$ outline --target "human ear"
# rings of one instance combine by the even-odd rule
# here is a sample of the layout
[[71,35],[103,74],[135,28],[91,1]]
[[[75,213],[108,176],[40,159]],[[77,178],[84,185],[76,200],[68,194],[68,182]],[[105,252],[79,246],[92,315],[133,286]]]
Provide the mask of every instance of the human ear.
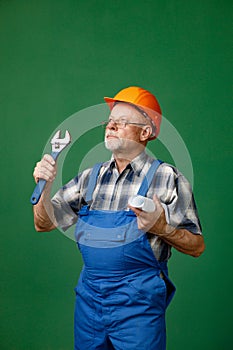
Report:
[[140,136],[140,140],[143,141],[148,140],[152,133],[152,129],[151,126],[148,125],[146,126],[143,128],[142,128]]

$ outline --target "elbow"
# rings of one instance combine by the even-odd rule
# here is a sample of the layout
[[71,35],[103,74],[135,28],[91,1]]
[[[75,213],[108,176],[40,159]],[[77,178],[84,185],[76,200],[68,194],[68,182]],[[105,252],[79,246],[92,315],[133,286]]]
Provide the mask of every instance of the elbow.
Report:
[[45,226],[40,225],[36,223],[34,225],[36,231],[39,232],[49,232],[55,229],[56,227],[54,225],[50,225],[49,227],[49,225]]
[[200,257],[205,250],[205,245],[204,240],[202,236],[198,236],[200,237],[199,239],[199,243],[196,248],[192,255],[192,256],[196,258]]
[[38,232],[47,232],[47,230],[39,226],[35,225],[35,230]]

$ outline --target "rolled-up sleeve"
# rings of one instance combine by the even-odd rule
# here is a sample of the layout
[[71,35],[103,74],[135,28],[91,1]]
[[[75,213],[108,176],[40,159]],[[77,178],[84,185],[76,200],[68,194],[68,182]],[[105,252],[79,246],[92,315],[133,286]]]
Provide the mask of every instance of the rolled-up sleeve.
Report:
[[85,194],[86,186],[88,177],[90,170],[88,169],[82,173],[77,176],[60,189],[58,191],[51,200],[54,210],[54,214],[58,225],[64,232],[70,227],[76,223],[78,218],[78,213],[83,203]]
[[78,217],[76,213],[72,210],[70,206],[64,199],[64,192],[61,188],[55,195],[52,199],[52,204],[54,209],[54,213],[58,226],[64,231],[65,231],[74,224],[76,223]]
[[166,211],[167,221],[169,221],[169,224],[175,227],[179,228],[183,228],[195,234],[202,234],[202,230],[199,218],[198,212],[193,193],[191,186],[189,182],[182,173],[181,173],[174,167],[164,164],[159,171],[157,179],[157,185],[158,189],[159,197]]
[[190,184],[184,176],[180,174],[177,178],[174,191],[178,194],[174,196],[174,200],[170,203],[168,207],[170,212],[171,224],[176,227],[186,229],[191,232],[195,234],[202,234],[202,230],[197,209],[197,208]]

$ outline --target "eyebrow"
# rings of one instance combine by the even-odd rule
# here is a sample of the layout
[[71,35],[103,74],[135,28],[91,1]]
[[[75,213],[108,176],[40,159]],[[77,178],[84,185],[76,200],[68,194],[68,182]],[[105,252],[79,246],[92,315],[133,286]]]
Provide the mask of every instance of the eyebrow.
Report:
[[[124,116],[126,115],[118,116],[118,117],[111,114],[110,114],[108,119],[119,120],[131,121],[130,120],[130,116]],[[136,120],[135,123],[144,124],[142,120],[138,122]],[[149,122],[143,118],[147,123]]]
[[115,118],[119,119],[128,118],[128,117],[124,115],[117,117],[116,117],[111,114],[110,113],[109,118]]

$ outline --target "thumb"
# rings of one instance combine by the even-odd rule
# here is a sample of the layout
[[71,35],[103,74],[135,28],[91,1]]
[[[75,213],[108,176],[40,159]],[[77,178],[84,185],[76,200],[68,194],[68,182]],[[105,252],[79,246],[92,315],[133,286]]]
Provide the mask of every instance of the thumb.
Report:
[[156,194],[153,195],[153,199],[155,206],[155,210],[161,212],[162,212],[163,208],[159,199]]
[[153,195],[153,200],[156,207],[161,205],[159,200],[156,194]]

